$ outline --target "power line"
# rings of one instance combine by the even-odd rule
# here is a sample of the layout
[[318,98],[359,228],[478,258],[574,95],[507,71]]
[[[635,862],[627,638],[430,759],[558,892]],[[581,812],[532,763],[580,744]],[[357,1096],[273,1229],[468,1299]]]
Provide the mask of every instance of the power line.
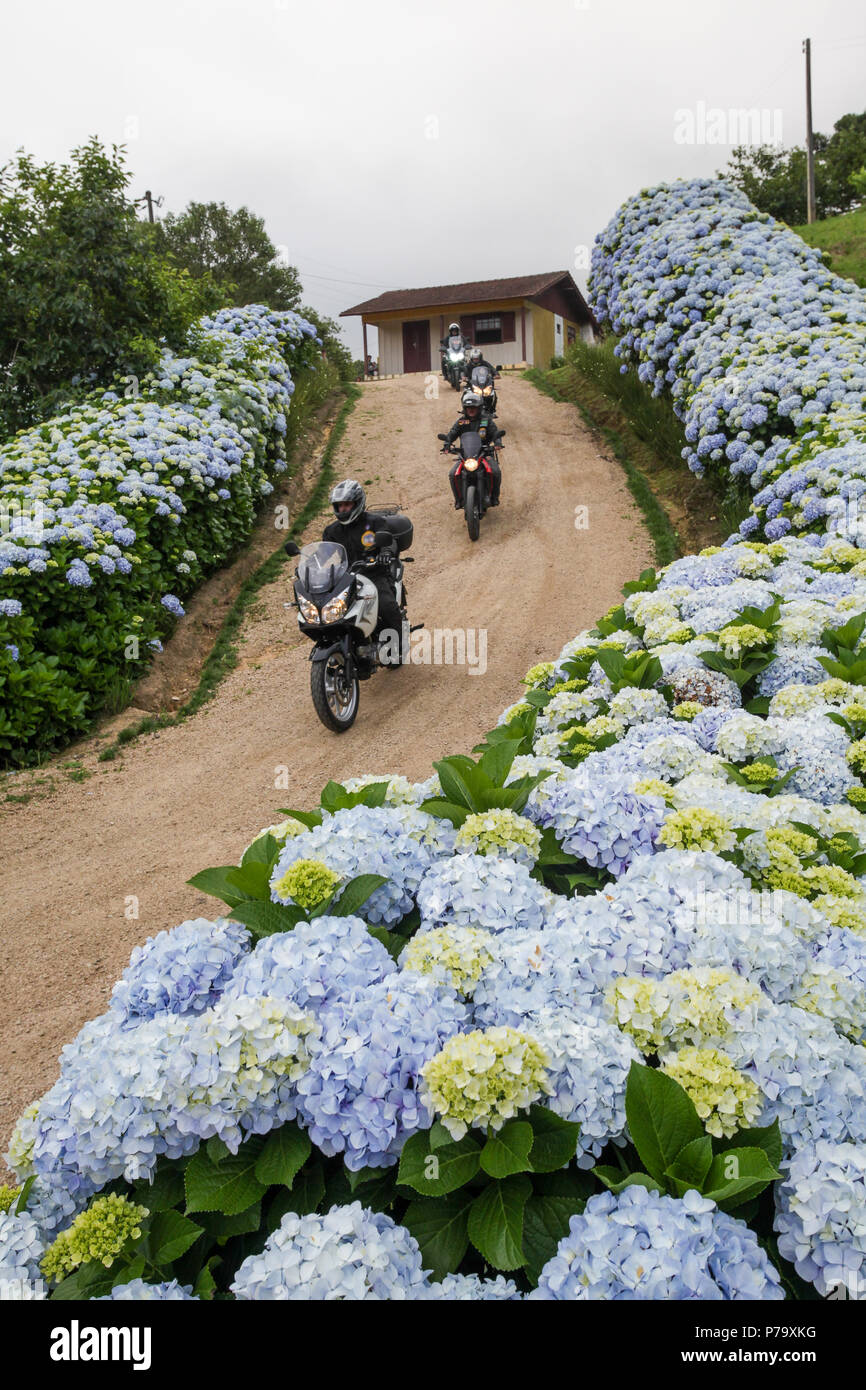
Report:
[[311,272],[306,272],[299,268],[300,274],[305,278],[321,280],[331,283],[339,284],[354,285],[362,287],[371,287],[383,289],[392,289],[394,285],[388,285],[377,282],[363,282],[359,281],[319,275]]

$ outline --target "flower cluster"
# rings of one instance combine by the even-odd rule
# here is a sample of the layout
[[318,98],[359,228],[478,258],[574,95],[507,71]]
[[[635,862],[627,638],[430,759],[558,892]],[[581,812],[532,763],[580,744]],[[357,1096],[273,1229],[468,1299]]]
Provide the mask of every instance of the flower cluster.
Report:
[[794,1264],[801,1277],[809,1281],[825,1297],[841,1289],[848,1296],[862,1300],[866,1286],[866,1151],[862,1144],[842,1143],[835,1144],[824,1141],[799,1149],[790,1163],[784,1181],[778,1186],[776,1224],[780,1253]]
[[430,975],[439,983],[447,985],[465,996],[470,996],[481,978],[483,971],[492,961],[488,933],[479,928],[451,926],[432,929],[414,936],[402,952],[399,962],[402,969]]
[[336,876],[334,882],[367,873],[379,873],[388,881],[373,893],[364,905],[364,915],[373,923],[395,924],[412,909],[421,879],[434,857],[430,850],[408,833],[398,810],[384,807],[373,808],[361,805],[326,816],[321,825],[288,840],[271,877],[271,897],[276,902],[289,902],[293,880],[285,888],[286,875],[297,861],[314,861],[318,866],[315,886],[318,890],[324,883],[321,874],[322,865]]
[[534,1297],[543,1300],[694,1300],[784,1299],[780,1276],[746,1224],[716,1209],[715,1203],[693,1190],[676,1199],[636,1185],[625,1188],[618,1196],[608,1192],[590,1198],[583,1213],[571,1218],[569,1232],[559,1243],[556,1254],[544,1265]]
[[759,1088],[754,1081],[737,1070],[718,1048],[683,1048],[662,1060],[662,1070],[682,1086],[690,1096],[708,1133],[717,1137],[732,1137],[740,1128],[749,1128],[757,1119],[763,1103]]
[[326,1215],[299,1216],[289,1211],[268,1238],[261,1254],[249,1256],[239,1267],[231,1288],[236,1298],[244,1300],[405,1300],[423,1297],[427,1282],[418,1245],[406,1229],[384,1214],[367,1212],[358,1201],[349,1205],[333,1207]]
[[527,864],[531,868],[537,859],[541,845],[541,834],[535,825],[527,818],[507,810],[492,810],[468,815],[456,834],[456,847],[458,851],[508,858],[516,862]]
[[141,1223],[149,1214],[147,1208],[130,1202],[126,1197],[113,1193],[95,1199],[87,1209],[78,1215],[69,1227],[58,1235],[43,1257],[40,1267],[47,1279],[58,1281],[84,1263],[98,1261],[108,1268],[128,1243],[141,1235]]
[[455,1035],[424,1067],[422,1092],[426,1104],[437,1114],[453,1137],[458,1140],[473,1126],[496,1131],[519,1111],[551,1091],[547,1077],[548,1055],[536,1039],[506,1025]]
[[318,1013],[321,1033],[311,1052],[309,1067],[297,1084],[299,1118],[318,1148],[327,1155],[342,1153],[348,1169],[394,1165],[408,1135],[433,1123],[428,1104],[420,1092],[420,1080],[427,1062],[466,1022],[466,1008],[453,990],[437,984],[430,976],[406,972],[389,976],[357,996],[340,994]]

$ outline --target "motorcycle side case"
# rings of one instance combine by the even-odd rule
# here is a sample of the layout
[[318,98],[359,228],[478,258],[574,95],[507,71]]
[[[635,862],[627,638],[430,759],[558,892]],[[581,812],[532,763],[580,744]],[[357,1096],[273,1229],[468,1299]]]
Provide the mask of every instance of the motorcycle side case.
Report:
[[413,543],[414,533],[413,522],[406,516],[399,513],[382,517],[382,522],[396,540],[398,551],[401,553],[410,549]]

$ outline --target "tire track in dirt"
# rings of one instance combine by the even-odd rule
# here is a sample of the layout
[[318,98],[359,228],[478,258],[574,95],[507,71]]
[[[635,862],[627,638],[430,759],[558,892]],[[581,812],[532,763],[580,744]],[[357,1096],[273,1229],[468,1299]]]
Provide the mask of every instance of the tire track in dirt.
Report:
[[[532,663],[554,656],[569,637],[598,618],[620,595],[622,584],[652,561],[652,546],[618,465],[588,432],[574,406],[555,403],[522,379],[503,377],[499,420],[506,433],[501,507],[484,518],[478,543],[470,543],[462,516],[453,510],[436,434],[456,417],[458,398],[451,390],[427,401],[422,374],[366,384],[335,458],[336,476],[354,476],[366,485],[370,503],[400,502],[415,522],[414,564],[406,568],[410,620],[434,629],[486,629],[487,671],[472,675],[466,666],[409,665],[363,683],[357,724],[343,736],[327,732],[313,713],[309,692],[309,643],[297,633],[287,567],[281,579],[262,589],[244,624],[238,665],[196,717],[133,742],[115,763],[99,763],[93,741],[77,746],[84,778],[24,804],[5,803],[0,818],[7,881],[2,895],[3,987],[0,996],[0,1133],[5,1141],[21,1109],[53,1083],[60,1049],[88,1019],[101,1012],[134,944],[189,917],[217,915],[217,904],[184,882],[202,867],[237,861],[245,845],[282,805],[315,805],[324,782],[367,772],[427,777],[434,757],[473,748],[506,705],[521,697],[520,678]],[[589,529],[574,528],[576,506],[588,507]],[[288,769],[288,790],[274,786],[280,768]],[[319,536],[324,516],[307,531],[307,540]]]

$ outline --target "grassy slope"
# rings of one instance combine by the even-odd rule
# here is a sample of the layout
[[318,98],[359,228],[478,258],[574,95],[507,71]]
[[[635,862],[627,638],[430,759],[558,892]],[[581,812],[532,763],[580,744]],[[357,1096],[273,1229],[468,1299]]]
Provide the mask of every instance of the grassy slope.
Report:
[[866,286],[866,205],[846,214],[807,225],[795,227],[794,231],[808,243],[828,252],[831,258],[831,268],[835,273],[852,279],[861,286]]
[[586,422],[607,443],[624,468],[633,494],[641,507],[656,544],[657,563],[665,563],[679,553],[692,553],[725,539],[747,512],[747,500],[734,488],[726,498],[710,479],[697,479],[686,467],[681,454],[685,442],[681,426],[666,398],[654,398],[633,370],[621,375],[619,360],[613,356],[614,340],[609,337],[593,348],[579,342],[568,350],[564,364],[546,373],[528,373],[543,390],[577,405]]

